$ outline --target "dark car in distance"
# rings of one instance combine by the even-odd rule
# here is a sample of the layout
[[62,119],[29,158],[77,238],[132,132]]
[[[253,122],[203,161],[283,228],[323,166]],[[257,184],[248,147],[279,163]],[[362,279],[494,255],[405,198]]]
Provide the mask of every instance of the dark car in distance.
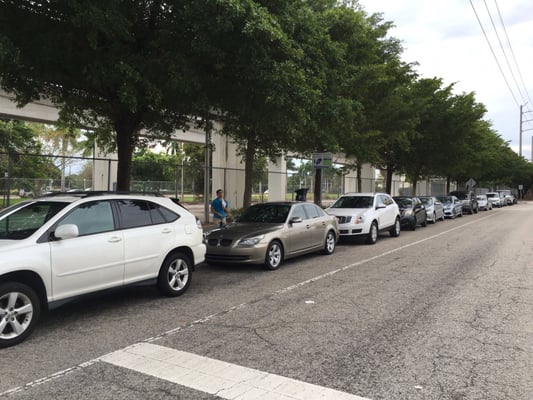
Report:
[[393,199],[398,204],[400,211],[400,223],[402,227],[406,227],[414,231],[419,224],[424,228],[427,224],[427,218],[426,211],[425,207],[422,202],[418,197],[414,196],[394,196]]

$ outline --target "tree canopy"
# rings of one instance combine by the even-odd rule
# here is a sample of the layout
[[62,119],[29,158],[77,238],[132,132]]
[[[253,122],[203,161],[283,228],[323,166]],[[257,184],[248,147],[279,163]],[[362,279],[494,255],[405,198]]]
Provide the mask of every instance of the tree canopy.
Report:
[[[392,22],[385,22],[380,14],[368,15],[356,1],[317,0],[139,0],[132,2],[117,0],[0,0],[0,86],[15,95],[20,106],[38,98],[48,98],[61,107],[60,122],[74,128],[91,128],[91,134],[99,145],[116,150],[119,158],[117,190],[129,190],[133,153],[155,138],[165,141],[175,129],[185,129],[192,124],[209,124],[214,117],[224,122],[224,134],[230,135],[239,145],[245,160],[246,178],[244,204],[250,203],[254,160],[291,151],[304,155],[322,151],[344,152],[357,169],[364,161],[386,170],[388,192],[393,173],[404,173],[415,184],[423,176],[438,175],[460,181],[473,175],[488,182],[514,182],[517,178],[487,165],[488,160],[506,162],[522,174],[529,170],[484,119],[485,106],[476,102],[474,93],[453,94],[454,85],[444,86],[440,78],[420,78],[415,72],[414,65],[401,61],[403,50],[398,40],[388,35]],[[316,170],[315,201],[320,200],[320,170]]]

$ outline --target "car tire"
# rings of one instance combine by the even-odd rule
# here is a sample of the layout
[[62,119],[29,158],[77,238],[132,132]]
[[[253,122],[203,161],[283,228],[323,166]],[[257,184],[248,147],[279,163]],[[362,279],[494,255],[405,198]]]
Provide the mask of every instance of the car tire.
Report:
[[[30,335],[38,321],[40,316],[41,306],[38,295],[32,288],[24,284],[16,282],[7,282],[0,285],[0,348],[3,348],[15,345],[23,341]],[[15,331],[14,327],[15,323],[19,332]]]
[[278,269],[281,265],[283,261],[284,253],[282,244],[278,240],[274,240],[268,245],[267,252],[265,256],[265,260],[264,267],[269,270],[274,270]]
[[336,237],[334,232],[333,231],[329,231],[326,236],[325,242],[324,244],[324,248],[322,252],[327,255],[330,255],[334,253],[336,244]]
[[424,218],[421,224],[422,227],[426,227],[427,225],[427,218]]
[[432,218],[431,223],[434,224],[437,222],[436,214],[434,211]]
[[417,226],[417,221],[415,216],[414,222],[411,224],[410,229],[411,231],[415,231]]
[[181,295],[186,292],[191,283],[192,277],[192,263],[188,256],[187,256],[181,252],[176,251],[169,254],[161,266],[158,278],[158,288],[162,294],[171,297],[176,297]]
[[401,228],[400,220],[399,217],[396,217],[395,223],[389,232],[391,237],[396,237],[400,236]]
[[378,226],[376,222],[374,220],[371,224],[369,231],[367,235],[366,242],[368,244],[374,244],[377,242],[378,234]]

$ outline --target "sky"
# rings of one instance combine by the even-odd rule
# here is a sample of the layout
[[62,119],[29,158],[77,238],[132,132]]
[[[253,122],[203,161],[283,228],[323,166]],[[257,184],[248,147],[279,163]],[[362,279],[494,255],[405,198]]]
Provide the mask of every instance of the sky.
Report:
[[485,105],[487,109],[486,120],[491,121],[493,127],[515,152],[519,153],[520,135],[520,105],[523,106],[522,121],[531,120],[522,124],[522,156],[531,161],[533,127],[533,1],[528,0],[359,0],[359,3],[368,14],[383,13],[383,20],[393,22],[395,26],[388,35],[401,40],[404,50],[402,59],[406,62],[418,62],[416,70],[422,78],[442,78],[444,85],[455,83],[455,94],[475,92],[476,101]]

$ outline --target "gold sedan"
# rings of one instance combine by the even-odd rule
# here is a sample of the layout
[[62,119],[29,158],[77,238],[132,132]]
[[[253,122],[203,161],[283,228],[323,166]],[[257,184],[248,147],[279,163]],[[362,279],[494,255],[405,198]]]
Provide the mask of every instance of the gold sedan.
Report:
[[338,239],[338,231],[336,218],[327,214],[319,207],[313,203],[299,202],[269,202],[252,205],[248,208],[232,223],[224,227],[209,232],[206,237],[207,252],[205,260],[209,263],[239,263],[264,264],[265,268],[271,270],[277,269],[285,259],[308,253],[321,251],[328,255],[333,253]]

